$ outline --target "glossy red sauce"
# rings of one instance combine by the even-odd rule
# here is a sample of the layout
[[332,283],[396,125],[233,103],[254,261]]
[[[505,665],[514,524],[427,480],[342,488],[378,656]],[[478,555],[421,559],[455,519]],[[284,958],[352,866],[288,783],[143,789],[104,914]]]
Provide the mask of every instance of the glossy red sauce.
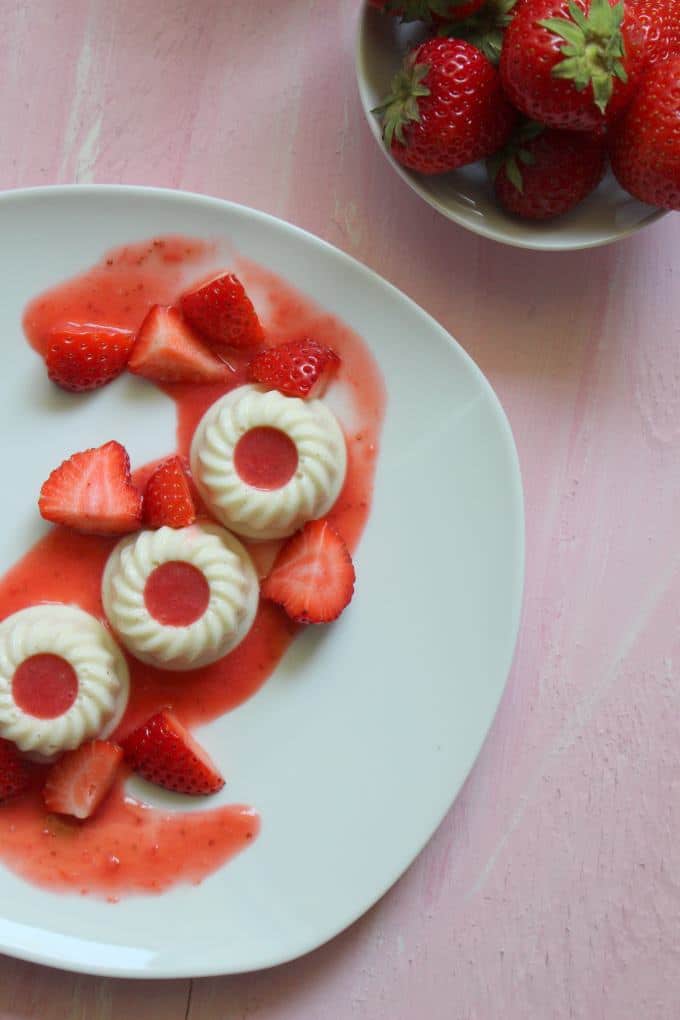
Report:
[[149,614],[162,625],[178,627],[187,627],[203,616],[210,600],[210,587],[204,575],[198,568],[188,563],[179,561],[170,561],[159,566],[149,576],[144,589],[144,601]]
[[25,659],[16,670],[12,679],[12,695],[15,702],[23,711],[37,718],[46,719],[56,718],[66,712],[76,699],[78,688],[78,680],[75,671],[68,661],[59,656],[51,654],[38,654]]
[[298,464],[297,448],[291,439],[281,430],[270,427],[258,427],[249,430],[240,438],[234,450],[234,466],[237,473],[243,481],[255,488],[271,491],[280,488],[286,484],[296,472]]
[[[170,812],[129,801],[120,784],[94,819],[84,824],[49,816],[42,805],[39,772],[34,791],[0,806],[0,860],[29,880],[53,889],[115,897],[132,892],[158,892],[180,881],[198,882],[248,845],[258,832],[259,822],[255,811],[237,804],[211,808],[209,799],[201,813]],[[379,370],[361,338],[275,275],[243,259],[233,267],[254,299],[271,344],[309,335],[334,348],[343,360],[336,386],[349,399],[352,420],[346,429],[348,468],[345,485],[330,516],[352,550],[356,547],[369,514],[385,395]],[[40,352],[50,328],[66,321],[94,321],[119,328],[136,329],[152,303],[172,303],[191,283],[221,268],[215,247],[189,238],[160,238],[110,252],[96,267],[36,298],[25,311],[24,326],[29,342]],[[298,631],[278,607],[262,601],[252,630],[226,659],[194,671],[174,673],[157,670],[130,657],[131,693],[128,710],[113,738],[120,738],[162,707],[170,707],[190,727],[237,708],[263,685]],[[0,580],[0,619],[21,608],[43,602],[75,604],[104,620],[100,591],[102,570],[116,540],[78,535],[55,527]],[[176,449],[168,436],[168,452],[187,456],[194,429],[205,410],[230,388],[245,381],[245,361],[234,355],[232,383],[218,386],[171,385],[160,387],[177,405]],[[267,573],[279,544],[263,543],[249,547],[261,576]],[[138,482],[148,476],[151,466],[139,466],[134,476]],[[55,451],[55,461],[70,451]]]

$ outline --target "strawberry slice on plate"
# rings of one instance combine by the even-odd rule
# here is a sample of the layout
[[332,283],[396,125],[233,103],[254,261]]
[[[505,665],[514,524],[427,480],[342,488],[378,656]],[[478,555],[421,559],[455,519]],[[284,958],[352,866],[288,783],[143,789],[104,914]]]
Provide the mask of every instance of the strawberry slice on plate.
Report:
[[140,328],[135,345],[127,366],[131,372],[157,382],[168,383],[179,382],[203,384],[224,382],[229,376],[229,368],[206,348],[176,308],[157,305],[151,308]]
[[42,517],[50,522],[63,525],[84,533],[102,535],[119,535],[137,530],[141,527],[142,497],[131,481],[129,457],[124,447],[116,441],[111,441],[100,447],[75,453],[52,472],[41,488],[38,506]]
[[181,528],[192,524],[196,518],[196,509],[190,483],[184,463],[178,455],[163,462],[150,476],[144,493],[143,516],[145,524],[152,528],[167,526],[174,528]]
[[171,711],[163,710],[152,717],[132,733],[122,742],[126,759],[135,771],[147,781],[175,792],[192,795],[207,795],[220,790],[224,785],[224,780],[209,756]]
[[224,347],[247,348],[258,346],[264,342],[264,333],[255,309],[242,284],[234,274],[224,273],[184,295],[181,300],[181,308],[188,322],[212,345],[219,349]]
[[84,744],[75,750],[66,753],[50,770],[43,791],[43,798],[48,811],[69,815],[82,820],[90,817],[98,808],[113,786],[123,755],[121,747],[108,741],[94,740]]
[[340,366],[341,361],[336,352],[313,339],[307,338],[285,343],[263,351],[254,358],[249,367],[249,375],[252,380],[276,389],[285,395],[306,398],[314,398],[322,396]]
[[0,803],[24,791],[30,784],[31,778],[30,767],[27,761],[22,757],[13,743],[7,740],[0,739]]
[[351,601],[354,592],[355,572],[351,557],[343,539],[326,519],[309,522],[286,542],[277,557],[272,570],[262,585],[263,596],[281,605],[293,620],[304,623],[325,623],[336,619]]
[[68,323],[50,331],[47,338],[46,364],[49,378],[62,388],[74,392],[87,391],[101,387],[119,376],[125,370],[134,342],[134,335],[130,331],[100,325]]

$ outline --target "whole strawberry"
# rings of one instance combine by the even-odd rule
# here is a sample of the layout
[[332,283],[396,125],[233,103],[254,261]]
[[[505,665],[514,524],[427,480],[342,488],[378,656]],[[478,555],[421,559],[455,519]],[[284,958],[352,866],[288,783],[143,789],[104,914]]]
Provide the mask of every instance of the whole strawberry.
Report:
[[390,95],[376,112],[382,116],[384,139],[394,158],[410,169],[426,174],[447,172],[491,155],[508,140],[516,119],[516,113],[504,96],[498,72],[480,50],[468,43],[457,39],[435,38],[427,41],[406,57],[403,68],[394,78]]
[[566,213],[591,193],[602,179],[606,166],[606,144],[603,136],[544,128],[540,125],[531,122],[522,127],[508,146],[489,161],[497,199],[506,210],[520,217],[533,220],[546,220]]
[[680,54],[655,65],[648,71],[629,107],[615,126],[611,136],[610,149],[612,168],[617,179],[623,188],[643,202],[680,211]]
[[512,103],[530,118],[552,127],[586,131],[602,130],[625,106],[632,96],[644,63],[644,32],[633,7],[625,0],[522,0],[505,34],[501,56],[500,69],[504,87]]
[[646,66],[650,66],[669,57],[680,53],[680,0],[628,0],[634,10],[642,27],[645,37],[645,52]]
[[403,21],[446,22],[465,18],[483,6],[486,0],[369,0],[371,6],[399,18]]

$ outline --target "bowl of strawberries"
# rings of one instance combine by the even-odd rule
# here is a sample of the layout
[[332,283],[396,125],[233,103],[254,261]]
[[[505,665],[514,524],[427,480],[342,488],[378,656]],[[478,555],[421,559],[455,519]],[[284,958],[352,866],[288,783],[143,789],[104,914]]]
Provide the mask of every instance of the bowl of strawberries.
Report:
[[359,22],[356,67],[362,104],[372,131],[389,162],[416,193],[445,216],[476,233],[507,244],[542,250],[566,250],[593,247],[619,240],[680,206],[680,0],[366,0]]

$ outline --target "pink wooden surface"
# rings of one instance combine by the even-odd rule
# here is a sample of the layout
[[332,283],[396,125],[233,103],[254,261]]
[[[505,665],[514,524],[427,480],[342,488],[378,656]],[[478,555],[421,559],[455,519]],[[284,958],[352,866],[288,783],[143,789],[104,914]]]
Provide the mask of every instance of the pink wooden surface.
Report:
[[476,239],[435,215],[390,173],[362,121],[352,67],[357,0],[41,0],[31,4],[0,0],[0,187],[7,188],[57,182],[119,182],[164,185],[206,192],[262,208],[315,232],[373,267],[424,306],[455,334],[488,375],[507,409],[518,443],[526,488],[528,551],[525,610],[515,666],[491,734],[461,796],[434,840],[394,890],[354,928],[307,958],[274,971],[238,978],[147,985],[76,977],[0,958],[0,1020],[102,1020],[142,1016],[167,1020],[382,1020],[515,1020],[565,1018],[644,1020],[680,1017],[680,743],[678,736],[680,645],[680,302],[678,217],[672,216],[624,244],[591,253],[548,255],[517,252]]

